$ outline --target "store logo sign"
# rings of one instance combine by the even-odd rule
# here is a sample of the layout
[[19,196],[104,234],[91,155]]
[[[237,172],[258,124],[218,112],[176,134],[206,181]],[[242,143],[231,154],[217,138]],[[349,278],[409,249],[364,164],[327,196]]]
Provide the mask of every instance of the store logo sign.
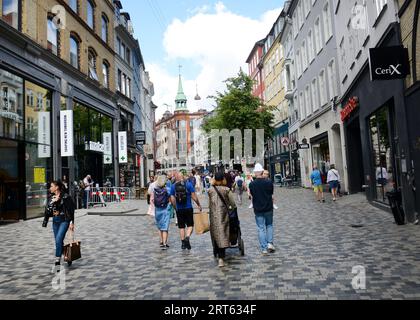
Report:
[[118,135],[119,159],[119,163],[122,164],[126,164],[128,163],[128,159],[127,140],[127,132],[119,132]]
[[385,80],[404,79],[410,72],[408,49],[407,49],[402,46],[394,46],[392,47],[387,47],[370,49],[370,56],[371,78],[372,81],[379,80]]
[[109,132],[105,132],[107,133],[103,133],[104,151],[104,164],[111,164],[113,163],[112,142],[112,134]]
[[85,150],[87,151],[91,151],[100,153],[104,153],[105,151],[105,145],[99,142],[94,142],[90,141],[85,143]]
[[60,126],[61,148],[61,157],[70,157],[74,156],[73,121],[73,110],[67,110],[65,111],[60,111]]
[[51,156],[51,149],[50,145],[51,143],[50,112],[38,112],[38,144],[39,142],[38,149],[38,158],[50,158]]
[[351,115],[354,111],[359,105],[359,101],[358,97],[354,97],[348,100],[350,101],[346,104],[341,112],[341,118],[342,122],[346,121]]

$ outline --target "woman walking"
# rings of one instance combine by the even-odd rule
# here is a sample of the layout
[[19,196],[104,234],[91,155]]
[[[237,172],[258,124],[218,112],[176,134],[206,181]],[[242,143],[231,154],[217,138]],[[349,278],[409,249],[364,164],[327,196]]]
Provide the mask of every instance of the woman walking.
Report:
[[157,227],[159,231],[160,241],[160,246],[162,250],[166,250],[169,248],[168,241],[168,235],[170,220],[170,210],[169,193],[166,184],[166,176],[163,175],[158,177],[154,190],[154,194],[151,201],[153,202],[155,209],[155,218]]
[[328,172],[327,179],[327,183],[329,184],[333,198],[333,202],[337,200],[337,196],[340,178],[339,172],[335,169],[335,165],[331,164],[330,169]]
[[210,231],[213,247],[214,256],[218,258],[218,267],[224,267],[225,249],[230,247],[229,215],[229,210],[232,210],[236,208],[234,197],[230,189],[226,186],[227,184],[222,171],[215,174],[215,179],[212,181],[213,187],[208,190],[209,198],[209,207]]
[[[45,212],[43,227],[46,227],[49,219],[51,216],[53,219],[53,230],[56,250],[55,251],[55,266],[59,267],[61,264],[61,257],[63,253],[64,241],[65,236],[68,230],[74,232],[74,217],[75,207],[72,199],[65,191],[65,187],[61,181],[54,181],[50,184],[50,188],[49,190],[52,195],[48,202]],[[68,262],[70,267],[71,262]]]

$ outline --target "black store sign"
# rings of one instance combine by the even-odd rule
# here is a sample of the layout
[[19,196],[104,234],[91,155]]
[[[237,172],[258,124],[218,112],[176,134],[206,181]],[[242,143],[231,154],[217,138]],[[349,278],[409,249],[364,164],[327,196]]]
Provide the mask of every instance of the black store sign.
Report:
[[135,132],[136,138],[136,143],[139,145],[144,145],[146,141],[146,133],[145,131]]
[[379,80],[386,80],[403,79],[410,74],[409,57],[408,50],[402,46],[394,46],[390,47],[386,47],[376,48],[370,49],[370,57],[371,79],[372,81]]

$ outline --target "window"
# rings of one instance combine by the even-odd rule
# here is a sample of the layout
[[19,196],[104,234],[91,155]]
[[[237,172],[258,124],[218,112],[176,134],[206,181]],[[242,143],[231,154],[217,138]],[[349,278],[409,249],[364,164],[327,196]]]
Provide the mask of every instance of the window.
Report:
[[109,22],[108,18],[104,15],[102,15],[102,32],[101,37],[102,35],[102,40],[107,43],[108,41],[108,26]]
[[300,55],[300,51],[298,49],[296,53],[297,67],[297,76],[300,77],[302,73],[302,68]]
[[379,15],[383,9],[386,4],[387,4],[387,0],[375,0],[377,12],[378,17]]
[[320,95],[320,99],[321,107],[323,107],[327,102],[327,92],[325,75],[325,71],[323,70],[322,70],[319,76],[319,83]]
[[122,74],[122,78],[121,80],[122,84],[121,93],[124,95],[126,95],[127,76],[124,74]]
[[337,95],[336,80],[337,82],[336,71],[335,60],[331,60],[329,64],[328,65],[328,70],[329,90],[329,97],[331,101]]
[[17,0],[3,0],[2,3],[2,17],[4,21],[16,29],[20,28],[19,27],[20,12],[19,11],[19,1]]
[[105,88],[109,88],[109,64],[105,61],[104,61],[102,66],[103,78],[103,85]]
[[321,50],[323,46],[322,33],[321,29],[320,18],[318,17],[315,23],[315,43],[316,53],[318,54]]
[[131,79],[127,77],[126,80],[126,96],[130,98],[131,98]]
[[311,115],[312,111],[311,100],[310,86],[308,84],[305,89],[305,98],[306,112],[307,116]]
[[293,20],[293,30],[295,38],[298,36],[298,23],[297,12],[296,9],[293,15],[292,22]]
[[121,55],[120,55],[123,59],[123,60],[127,59],[125,57],[126,52],[126,48],[125,43],[124,45],[121,41],[121,50],[120,48]]
[[306,18],[309,14],[311,9],[311,0],[304,0],[305,10],[305,16]]
[[306,70],[308,66],[307,51],[306,47],[306,43],[307,42],[303,41],[301,49],[302,61],[302,68],[304,72]]
[[58,55],[58,45],[59,33],[58,29],[53,20],[53,16],[49,16],[48,18],[47,25],[47,46],[48,50],[52,52],[53,54]]
[[332,37],[333,33],[332,26],[332,22],[330,8],[328,1],[323,10],[323,21],[324,27],[325,41],[328,42],[328,40]]
[[126,51],[126,61],[130,66],[131,64],[131,52],[129,48],[127,48]]
[[78,12],[78,0],[69,0],[69,5],[72,10],[77,14]]
[[312,80],[311,89],[312,98],[311,102],[312,102],[313,111],[315,111],[319,109],[318,94],[318,83],[316,78]]
[[315,57],[314,38],[312,30],[310,30],[308,36],[307,44],[308,46],[308,53],[309,63],[311,63],[315,58]]
[[303,15],[304,15],[302,6],[303,4],[303,0],[300,0],[297,8],[298,12],[298,25],[300,29],[302,27],[304,22],[304,18]]
[[97,56],[95,52],[91,49],[89,49],[88,56],[88,63],[89,77],[94,80],[99,81],[97,73],[96,64],[96,58]]
[[79,69],[79,42],[75,36],[70,36],[70,64],[77,69]]
[[94,29],[94,7],[93,3],[89,0],[87,0],[87,23],[91,29]]
[[300,92],[299,97],[299,104],[300,108],[301,118],[303,121],[305,118],[305,111],[306,113],[305,109],[304,96],[303,92]]
[[117,52],[120,57],[121,55],[121,42],[120,38],[117,37]]

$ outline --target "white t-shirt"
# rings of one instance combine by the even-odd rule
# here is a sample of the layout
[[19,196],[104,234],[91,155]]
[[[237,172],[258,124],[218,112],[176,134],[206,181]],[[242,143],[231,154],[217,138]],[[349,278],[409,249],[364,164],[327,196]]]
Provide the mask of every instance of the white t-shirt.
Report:
[[331,182],[332,181],[340,181],[340,177],[339,172],[335,169],[330,169],[327,176],[327,183]]
[[388,173],[386,169],[387,168],[382,167],[378,167],[376,171],[376,179],[378,180],[384,178],[382,179],[387,179],[388,181]]
[[85,188],[86,191],[90,191],[91,189],[91,185],[93,185],[93,180],[90,184],[87,178],[86,177],[83,181],[83,183],[84,183],[86,187]]

